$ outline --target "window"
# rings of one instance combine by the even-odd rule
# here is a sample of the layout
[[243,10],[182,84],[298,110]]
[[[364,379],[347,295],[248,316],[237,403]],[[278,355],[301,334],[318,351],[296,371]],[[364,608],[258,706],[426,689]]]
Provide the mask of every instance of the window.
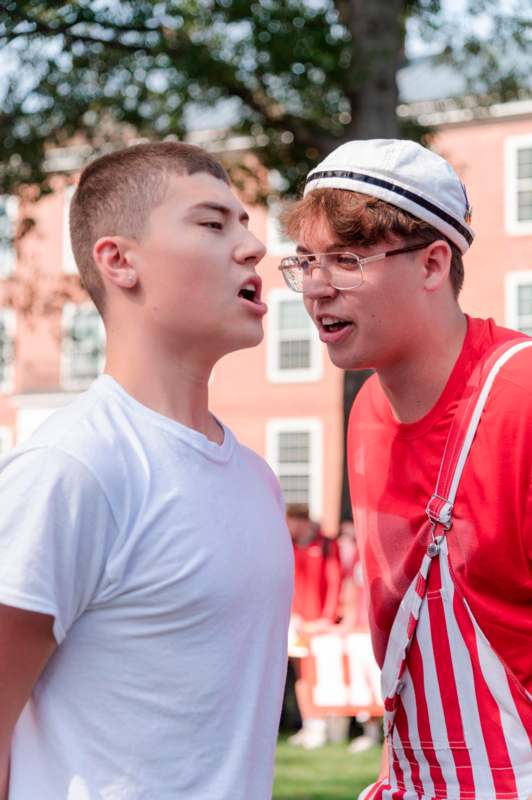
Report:
[[267,459],[278,477],[281,485],[286,503],[302,503],[307,504],[313,517],[319,518],[321,514],[322,500],[322,427],[319,419],[309,418],[271,419],[267,425]]
[[77,268],[72,249],[69,228],[69,213],[71,201],[76,188],[75,186],[67,186],[64,191],[63,218],[63,260],[62,258],[63,271],[67,274],[78,274]]
[[302,298],[289,290],[279,289],[272,291],[268,298],[270,309],[268,328],[268,379],[273,382],[302,382],[319,380],[322,374],[322,351],[317,331],[305,309]]
[[15,325],[15,312],[11,310],[0,310],[0,392],[5,393],[10,392],[13,387],[14,359]]
[[77,305],[69,303],[63,307],[63,339],[62,362],[62,385],[67,389],[82,389],[87,387],[89,383],[97,377],[103,367],[105,346],[105,334],[102,319],[92,304]]
[[506,167],[506,226],[509,233],[514,234],[532,234],[532,135],[509,137],[506,141],[506,151],[505,155]]
[[518,330],[532,337],[532,270],[526,271],[517,271],[507,273],[506,278],[505,295],[506,307],[506,325],[511,328]]
[[16,255],[13,243],[16,231],[16,227],[18,212],[18,197],[7,195],[0,195],[0,278],[7,277],[12,274],[15,268],[16,260]]

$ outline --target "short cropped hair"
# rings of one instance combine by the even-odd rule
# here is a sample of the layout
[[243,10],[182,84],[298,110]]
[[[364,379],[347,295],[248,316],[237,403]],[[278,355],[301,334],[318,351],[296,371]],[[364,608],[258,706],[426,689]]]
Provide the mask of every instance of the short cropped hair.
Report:
[[313,224],[318,218],[325,221],[339,242],[346,246],[371,247],[383,241],[389,241],[394,237],[428,244],[438,239],[446,241],[451,249],[450,281],[456,298],[463,286],[464,272],[462,256],[459,250],[450,240],[429,224],[401,209],[382,200],[363,194],[342,189],[330,189],[324,188],[311,191],[302,199],[287,208],[282,217],[282,223],[288,237],[296,241],[309,221]]
[[137,239],[143,232],[151,210],[165,199],[170,175],[188,175],[205,172],[229,185],[229,178],[223,166],[215,159],[199,147],[179,142],[154,142],[140,144],[110,153],[96,159],[83,170],[70,207],[70,231],[73,253],[84,286],[102,316],[105,310],[105,290],[103,281],[92,255],[94,245],[101,236],[120,235]]

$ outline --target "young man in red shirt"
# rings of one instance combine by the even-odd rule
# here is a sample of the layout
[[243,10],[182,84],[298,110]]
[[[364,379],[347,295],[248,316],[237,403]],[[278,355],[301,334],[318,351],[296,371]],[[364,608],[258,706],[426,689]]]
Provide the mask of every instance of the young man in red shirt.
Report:
[[362,559],[374,649],[382,671],[389,770],[363,797],[409,800],[448,798],[526,800],[532,793],[532,572],[532,341],[489,320],[473,319],[463,313],[457,300],[463,280],[462,256],[473,242],[469,204],[464,186],[445,159],[411,141],[371,140],[343,144],[309,174],[303,199],[291,209],[286,221],[289,234],[298,242],[297,254],[280,265],[289,287],[304,294],[305,304],[335,365],[343,369],[375,369],[353,404],[348,435],[349,474],[356,529]]

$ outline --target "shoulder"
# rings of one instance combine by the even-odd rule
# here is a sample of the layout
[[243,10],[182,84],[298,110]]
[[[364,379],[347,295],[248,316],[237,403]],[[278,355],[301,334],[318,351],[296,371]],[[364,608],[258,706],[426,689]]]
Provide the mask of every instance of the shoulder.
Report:
[[59,448],[41,445],[37,446],[26,445],[12,450],[0,460],[0,494],[4,498],[1,502],[5,515],[10,514],[28,515],[29,511],[36,514],[40,513],[43,507],[61,510],[70,516],[69,508],[77,516],[81,516],[83,507],[94,512],[99,506],[112,516],[111,508],[106,494],[97,476],[78,459]]
[[498,415],[505,416],[515,419],[532,414],[532,339],[513,331],[513,338],[500,342],[501,347],[496,347],[488,358],[483,368],[483,376],[482,381],[487,380],[490,373],[497,364],[497,371],[493,377],[493,381],[486,403],[486,410],[492,410],[496,408]]
[[135,446],[124,432],[124,422],[120,418],[120,409],[114,408],[104,394],[92,387],[68,405],[54,412],[37,430],[32,436],[9,453],[0,463],[0,472],[12,481],[17,474],[17,481],[27,482],[30,475],[41,475],[40,486],[51,485],[51,481],[57,481],[74,489],[76,484],[81,492],[85,486],[108,497],[117,493],[117,488],[126,482],[128,472],[133,469],[131,453]]
[[273,499],[283,516],[285,512],[284,500],[278,477],[264,458],[250,448],[240,443],[235,438],[234,455],[239,472],[242,491],[245,485],[247,490],[251,490],[254,494]]
[[61,451],[83,462],[90,462],[96,458],[103,447],[113,447],[118,435],[108,399],[100,390],[96,382],[88,390],[69,403],[52,414],[45,421],[21,447],[20,450],[30,450],[52,448],[56,451]]
[[244,469],[248,470],[259,479],[265,480],[266,482],[274,487],[279,487],[278,479],[273,470],[263,457],[249,447],[240,443],[235,438],[235,453],[239,461]]
[[496,380],[500,385],[504,385],[508,393],[512,393],[520,396],[524,400],[528,397],[529,401],[532,401],[532,339],[524,339],[522,341],[516,339],[515,344],[526,344],[527,346],[514,353],[504,364],[501,368]]
[[527,346],[512,355],[500,368],[489,391],[476,434],[473,454],[489,454],[489,459],[484,468],[489,469],[491,463],[498,463],[498,473],[502,482],[507,483],[511,474],[513,483],[522,484],[524,491],[529,492],[532,473],[532,450],[529,445],[532,440],[532,346]]

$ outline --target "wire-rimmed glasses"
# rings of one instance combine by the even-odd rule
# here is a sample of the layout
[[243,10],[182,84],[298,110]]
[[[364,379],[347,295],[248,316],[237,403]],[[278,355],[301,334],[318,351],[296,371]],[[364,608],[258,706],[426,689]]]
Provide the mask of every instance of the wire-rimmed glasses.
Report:
[[339,291],[355,289],[361,286],[364,280],[363,265],[396,255],[411,252],[425,248],[429,243],[425,242],[394,249],[363,258],[351,252],[335,252],[302,254],[283,258],[279,266],[288,287],[292,290],[300,293],[304,292],[304,278],[307,276],[311,277],[314,269],[321,269],[328,283]]

